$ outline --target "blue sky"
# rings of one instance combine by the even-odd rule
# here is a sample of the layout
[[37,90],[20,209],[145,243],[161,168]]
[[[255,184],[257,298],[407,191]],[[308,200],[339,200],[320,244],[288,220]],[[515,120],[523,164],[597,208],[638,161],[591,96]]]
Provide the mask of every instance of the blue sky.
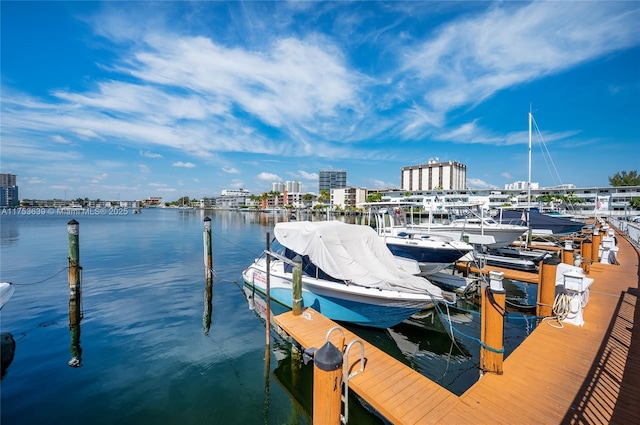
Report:
[[426,163],[431,158],[466,163],[469,188],[503,187],[506,183],[528,180],[528,113],[531,106],[539,132],[533,132],[532,181],[544,186],[572,183],[579,187],[608,186],[608,177],[622,170],[640,169],[640,1],[488,2],[282,2],[1,2],[1,172],[17,174],[21,198],[140,199],[155,195],[166,198],[217,196],[224,189],[245,188],[256,194],[270,190],[272,181],[299,180],[305,191],[317,192],[319,169],[347,170],[348,185],[371,188],[399,188],[401,167]]

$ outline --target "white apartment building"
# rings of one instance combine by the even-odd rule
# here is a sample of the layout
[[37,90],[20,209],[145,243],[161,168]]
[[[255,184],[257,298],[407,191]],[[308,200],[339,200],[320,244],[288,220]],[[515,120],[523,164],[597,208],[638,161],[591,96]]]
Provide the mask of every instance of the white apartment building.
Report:
[[407,191],[441,190],[461,190],[466,188],[466,165],[454,161],[440,162],[436,158],[429,160],[427,164],[402,167],[401,172],[401,186],[402,190]]
[[331,189],[330,195],[331,197],[331,203],[332,207],[338,207],[345,209],[348,207],[356,207],[366,201],[367,194],[368,192],[366,188],[358,188],[349,187],[345,188]]

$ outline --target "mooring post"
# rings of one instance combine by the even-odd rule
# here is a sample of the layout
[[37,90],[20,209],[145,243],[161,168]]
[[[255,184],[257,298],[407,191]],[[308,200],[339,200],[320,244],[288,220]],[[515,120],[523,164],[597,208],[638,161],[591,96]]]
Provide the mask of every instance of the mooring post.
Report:
[[204,253],[205,269],[206,267],[205,275],[207,279],[213,279],[213,260],[212,251],[211,234],[212,236],[211,227],[211,219],[207,216],[204,220],[204,230],[203,234],[204,242]]
[[80,285],[81,284],[80,279],[79,250],[79,223],[74,219],[73,219],[67,223],[68,237],[68,246],[69,250],[68,265],[69,269],[68,276],[68,280],[70,292],[70,297],[79,297]]
[[293,261],[294,261],[294,265],[292,275],[292,298],[292,311],[294,316],[298,316],[302,314],[302,261],[300,256],[296,256]]
[[557,258],[549,257],[541,261],[539,269],[539,277],[537,299],[536,315],[539,317],[548,317],[552,315],[552,309],[555,298],[556,272],[558,262]]
[[593,232],[592,241],[592,253],[591,258],[592,262],[599,262],[599,253],[602,236],[599,231],[596,227]]
[[574,263],[574,257],[573,242],[570,240],[565,240],[565,243],[564,248],[562,252],[562,263],[573,265]]
[[480,351],[480,370],[484,373],[488,372],[499,374],[503,373],[502,369],[504,354],[504,318],[506,314],[505,306],[506,294],[502,282],[504,274],[503,272],[490,271],[490,287],[484,286],[481,292],[481,339],[482,343]]
[[67,223],[69,256],[68,259],[68,266],[69,302],[69,315],[70,345],[71,358],[67,365],[74,367],[80,367],[82,364],[82,350],[80,344],[80,323],[82,318],[81,305],[81,282],[80,273],[81,267],[79,263],[79,224],[74,218]]
[[313,397],[313,425],[337,425],[341,423],[340,419],[342,407],[341,401],[342,389],[342,366],[343,362],[342,351],[335,347],[331,342],[327,341],[321,348],[317,350],[314,356]]
[[266,319],[266,346],[270,348],[270,321],[271,317],[270,300],[270,275],[271,255],[269,254],[270,250],[270,232],[266,232],[266,248],[267,252],[266,259],[266,307],[265,311]]
[[592,261],[592,253],[593,245],[590,239],[587,239],[582,242],[581,249],[581,255],[583,260],[581,265],[585,273],[585,274],[589,274],[591,261]]

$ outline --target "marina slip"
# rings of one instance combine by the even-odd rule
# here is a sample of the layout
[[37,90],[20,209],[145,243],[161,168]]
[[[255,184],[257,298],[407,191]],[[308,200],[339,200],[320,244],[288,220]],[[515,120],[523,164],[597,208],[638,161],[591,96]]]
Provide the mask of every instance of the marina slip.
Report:
[[[269,348],[265,348],[265,318],[259,294],[244,286],[241,273],[265,249],[265,235],[273,232],[276,221],[287,221],[289,216],[260,213],[149,208],[139,213],[73,215],[60,211],[53,214],[1,214],[1,282],[10,282],[13,293],[1,308],[2,364],[1,423],[13,424],[51,423],[136,424],[178,423],[189,424],[251,424],[312,423],[314,363],[303,363],[300,352],[277,333],[272,333]],[[480,358],[480,313],[475,303],[459,300],[457,305],[441,312],[434,309],[385,330],[340,323],[343,328],[402,366],[451,395],[458,404],[469,398],[480,384],[495,381],[487,375],[478,382]],[[513,356],[522,351],[518,347],[537,333],[553,332],[549,326],[536,326],[535,317],[509,309],[504,325],[504,378],[509,379]],[[349,392],[348,415],[350,424],[392,423],[383,410]],[[504,279],[508,300],[535,306],[537,285]],[[208,286],[203,258],[203,227],[206,216],[211,218],[213,283]],[[593,293],[583,329],[598,324],[605,331],[608,323],[588,317],[599,310]],[[538,380],[537,361],[530,357],[522,363],[532,371],[517,375],[519,379]],[[72,252],[73,220],[77,223],[78,264],[74,264]],[[405,411],[422,417],[427,400],[425,405]],[[274,303],[273,314],[287,313],[287,309]],[[454,411],[437,410],[442,421]],[[70,284],[77,275],[78,282],[73,292]],[[403,378],[380,383],[384,387]],[[592,274],[599,273],[595,263]]]

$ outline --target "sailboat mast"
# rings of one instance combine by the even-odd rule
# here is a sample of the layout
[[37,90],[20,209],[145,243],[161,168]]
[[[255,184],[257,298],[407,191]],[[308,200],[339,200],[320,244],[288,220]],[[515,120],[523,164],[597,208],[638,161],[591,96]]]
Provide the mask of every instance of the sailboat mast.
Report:
[[531,195],[531,165],[532,143],[532,113],[530,108],[528,119],[529,132],[528,147],[528,182],[527,180],[528,197],[527,201],[530,209]]

